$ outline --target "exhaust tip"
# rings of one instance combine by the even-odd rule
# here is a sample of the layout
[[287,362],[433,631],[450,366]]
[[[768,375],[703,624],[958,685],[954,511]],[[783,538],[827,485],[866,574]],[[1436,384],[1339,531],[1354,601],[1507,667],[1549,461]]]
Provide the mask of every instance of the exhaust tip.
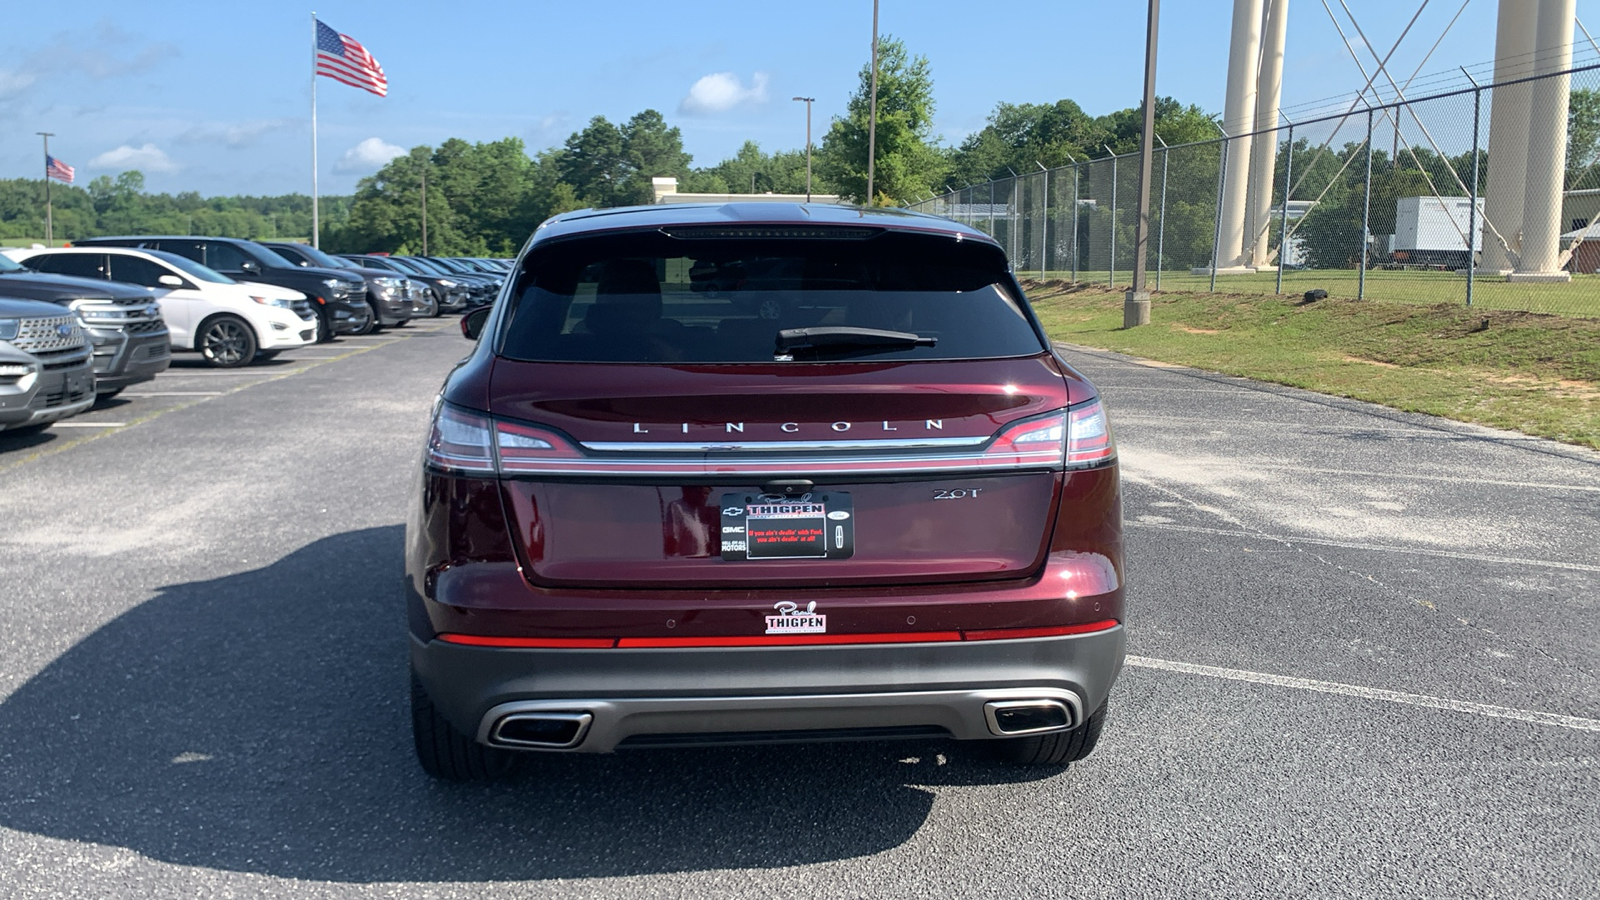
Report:
[[588,712],[544,712],[509,715],[498,721],[489,736],[491,744],[513,748],[570,749],[578,746],[586,736],[594,716]]
[[990,731],[997,735],[1012,736],[1059,731],[1073,726],[1072,713],[1067,704],[1055,699],[1042,698],[1004,701],[992,701],[985,704],[984,711]]

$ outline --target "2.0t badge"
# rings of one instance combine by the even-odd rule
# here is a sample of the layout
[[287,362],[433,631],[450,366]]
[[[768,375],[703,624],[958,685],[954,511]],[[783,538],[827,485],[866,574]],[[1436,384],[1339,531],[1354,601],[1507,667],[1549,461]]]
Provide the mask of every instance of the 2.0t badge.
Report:
[[782,601],[773,605],[779,614],[766,616],[766,634],[820,634],[826,632],[826,615],[815,613],[816,601],[810,601],[802,611],[796,602]]

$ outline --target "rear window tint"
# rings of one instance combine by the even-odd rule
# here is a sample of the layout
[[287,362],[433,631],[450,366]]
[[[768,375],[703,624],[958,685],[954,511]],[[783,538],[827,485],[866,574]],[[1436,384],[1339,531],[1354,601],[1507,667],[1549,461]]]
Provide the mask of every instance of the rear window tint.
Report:
[[874,348],[848,354],[859,361],[975,359],[1034,355],[1046,349],[1020,299],[1012,296],[998,251],[934,236],[887,234],[863,240],[801,239],[677,239],[658,233],[573,238],[552,243],[531,253],[519,278],[516,304],[499,351],[503,356],[528,361],[746,363],[774,362],[776,337],[781,329],[837,326],[888,330],[938,338],[935,346]]

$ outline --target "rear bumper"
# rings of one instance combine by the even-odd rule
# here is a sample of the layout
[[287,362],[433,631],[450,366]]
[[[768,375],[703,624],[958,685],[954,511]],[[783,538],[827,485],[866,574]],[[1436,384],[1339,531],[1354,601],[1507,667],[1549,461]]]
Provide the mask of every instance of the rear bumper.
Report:
[[589,715],[573,746],[543,748],[603,752],[630,745],[781,739],[895,732],[947,735],[959,739],[997,738],[984,709],[991,702],[1034,699],[1059,700],[1072,716],[1061,728],[1074,727],[1103,704],[1122,666],[1125,650],[1124,627],[1072,636],[967,642],[759,647],[558,649],[494,648],[458,645],[412,637],[412,668],[438,709],[461,731],[487,743],[540,750],[494,739],[506,716],[550,712]]

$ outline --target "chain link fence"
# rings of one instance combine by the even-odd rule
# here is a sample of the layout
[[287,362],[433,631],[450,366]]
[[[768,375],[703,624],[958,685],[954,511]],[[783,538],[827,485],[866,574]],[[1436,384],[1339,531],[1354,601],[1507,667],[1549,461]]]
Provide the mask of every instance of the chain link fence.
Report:
[[[1479,86],[1381,105],[1356,105],[1345,113],[1237,137],[1156,148],[1152,161],[1148,285],[1153,290],[1296,295],[1320,288],[1332,296],[1401,303],[1459,303],[1478,308],[1600,317],[1600,68],[1599,64],[1493,86]],[[1131,283],[1138,184],[1138,154],[1109,155],[1053,169],[1019,173],[912,204],[911,208],[960,221],[992,235],[1007,250],[1018,275],[1123,288]],[[1250,197],[1246,205],[1242,257],[1230,262],[1222,215],[1228,179],[1247,175],[1223,171],[1229,141],[1247,138],[1275,147],[1271,198]],[[1528,168],[1562,167],[1557,277],[1524,276],[1537,256],[1538,229],[1523,224]],[[1502,115],[1567,98],[1569,124],[1566,145],[1555,147],[1562,135],[1527,130],[1525,154],[1490,146],[1490,124],[1496,91],[1502,92]],[[1495,172],[1497,154],[1508,171]]]

